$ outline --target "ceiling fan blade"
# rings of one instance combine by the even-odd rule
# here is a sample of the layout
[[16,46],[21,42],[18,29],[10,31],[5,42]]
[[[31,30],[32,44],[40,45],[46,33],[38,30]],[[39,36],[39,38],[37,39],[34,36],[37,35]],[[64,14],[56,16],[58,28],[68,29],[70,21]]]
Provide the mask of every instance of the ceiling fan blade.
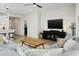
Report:
[[24,4],[24,6],[29,6],[36,5],[37,7],[41,8],[43,7],[35,3],[30,4],[32,3],[28,4]]
[[37,6],[37,7],[42,8],[42,6],[38,5]]
[[41,8],[43,7],[35,3],[32,4],[35,5],[40,8]]

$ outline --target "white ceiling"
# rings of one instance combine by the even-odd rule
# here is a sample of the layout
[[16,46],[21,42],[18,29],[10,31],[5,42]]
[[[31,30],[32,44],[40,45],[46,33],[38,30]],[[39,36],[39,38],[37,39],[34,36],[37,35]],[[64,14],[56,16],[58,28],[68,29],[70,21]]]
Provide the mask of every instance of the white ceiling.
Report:
[[[48,7],[48,9],[51,8],[58,6],[62,6],[65,5],[63,6],[71,5],[73,4],[69,4],[65,3],[66,4],[62,3],[64,4],[58,3],[60,4],[52,3],[36,3],[42,6],[44,7],[40,9],[41,8],[30,6],[24,6],[25,3],[0,3],[0,11],[6,12],[6,7],[10,8],[9,9],[8,11],[9,13],[18,14],[24,15],[29,13],[30,12],[34,10],[40,10],[38,9],[43,10],[44,9],[45,11]],[[30,4],[31,4],[31,3],[30,2]]]

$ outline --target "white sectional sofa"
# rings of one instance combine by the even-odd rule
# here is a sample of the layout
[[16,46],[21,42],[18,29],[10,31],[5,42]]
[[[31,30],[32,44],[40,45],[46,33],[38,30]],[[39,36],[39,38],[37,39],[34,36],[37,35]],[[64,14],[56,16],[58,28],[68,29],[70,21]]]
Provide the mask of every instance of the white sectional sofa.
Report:
[[[74,41],[72,38],[68,40],[68,42],[67,40],[63,46],[63,48],[53,48],[39,49],[31,49],[33,48],[29,49],[26,49],[18,47],[17,50],[19,55],[20,53],[20,56],[74,56],[72,55],[77,56],[79,56],[79,46],[78,48],[79,44],[79,41],[78,43],[75,39]],[[19,53],[19,51],[20,51],[20,52]]]
[[0,47],[0,56],[18,56],[18,53],[13,50],[9,49],[10,48]]
[[21,46],[22,45],[17,44],[10,40],[4,40],[6,43],[2,45],[0,45],[0,56],[74,56],[72,55],[76,56],[79,56],[79,49],[78,45],[79,47],[79,42],[75,40],[74,41],[71,37],[69,40],[67,40],[63,46],[63,48],[59,47],[58,48],[58,44],[55,44],[50,47],[43,49],[36,48],[38,49],[31,48],[25,45]]
[[4,36],[0,36],[0,56],[18,56],[18,53],[16,52],[16,48],[20,46],[21,45],[15,43],[13,42],[15,41],[9,40],[5,37]]

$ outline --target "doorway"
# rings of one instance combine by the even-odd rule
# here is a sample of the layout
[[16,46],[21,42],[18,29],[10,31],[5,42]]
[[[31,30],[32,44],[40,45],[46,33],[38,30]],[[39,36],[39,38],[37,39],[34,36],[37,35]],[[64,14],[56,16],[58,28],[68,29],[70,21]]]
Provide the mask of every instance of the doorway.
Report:
[[16,17],[10,16],[9,19],[9,23],[10,29],[15,29],[15,34],[20,34],[20,17]]
[[24,35],[27,36],[27,22],[28,21],[24,20]]

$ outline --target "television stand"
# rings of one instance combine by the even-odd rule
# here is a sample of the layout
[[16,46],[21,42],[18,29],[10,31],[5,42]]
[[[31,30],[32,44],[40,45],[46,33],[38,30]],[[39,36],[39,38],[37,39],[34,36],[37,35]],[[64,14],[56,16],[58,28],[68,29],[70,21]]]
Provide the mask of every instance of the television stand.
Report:
[[66,36],[66,32],[61,31],[63,32],[61,32],[56,30],[52,30],[48,31],[43,31],[43,39],[51,40],[56,41],[57,41],[57,38],[64,38]]

